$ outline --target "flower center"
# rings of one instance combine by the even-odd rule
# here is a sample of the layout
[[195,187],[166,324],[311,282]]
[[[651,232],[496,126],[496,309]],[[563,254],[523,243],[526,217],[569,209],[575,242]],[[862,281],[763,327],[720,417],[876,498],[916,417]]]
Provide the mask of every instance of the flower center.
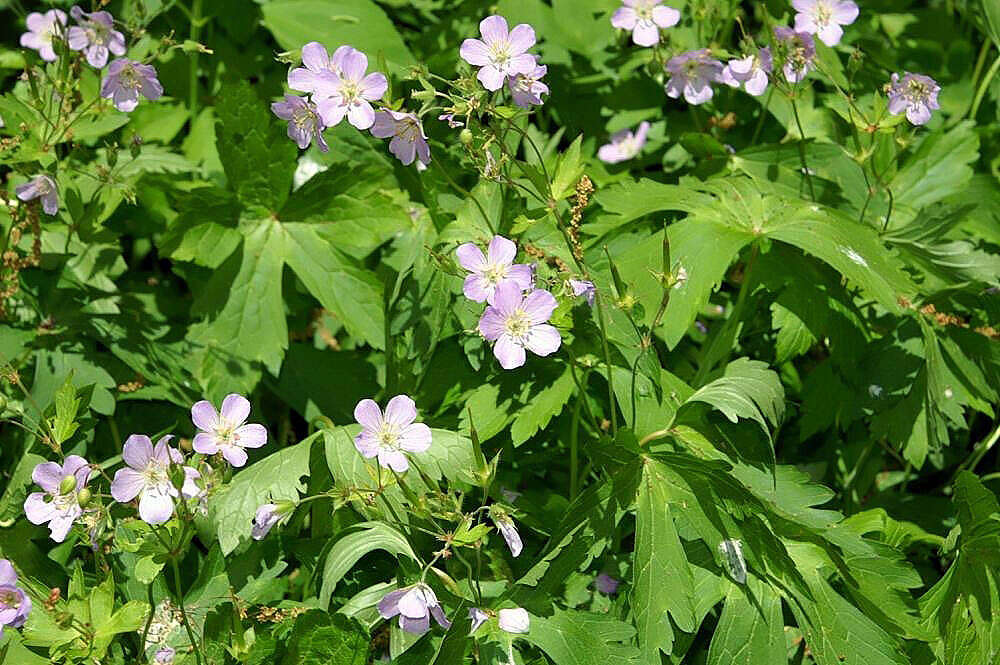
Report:
[[[305,105],[294,110],[292,116],[292,123],[300,130],[311,129],[315,122],[316,115]],[[219,430],[216,434],[222,438],[227,438],[231,436],[236,436],[231,428],[223,430]]]
[[483,272],[483,276],[489,284],[494,286],[502,281],[506,277],[507,271],[507,266],[500,264],[490,264],[488,268]]
[[77,505],[77,496],[73,493],[68,493],[64,494],[57,494],[53,496],[53,503],[60,512],[64,512],[73,506]]
[[395,135],[411,143],[416,142],[421,135],[420,124],[415,118],[407,116],[407,117],[396,122]]
[[398,449],[398,441],[399,435],[397,427],[394,424],[383,422],[377,434],[377,436],[382,448]]
[[167,466],[157,461],[151,461],[142,472],[146,487],[154,486],[158,486],[166,484],[170,484],[169,476]]
[[634,135],[628,135],[622,139],[619,144],[619,148],[622,153],[630,157],[638,153],[639,149],[638,141],[636,139]]
[[517,309],[507,317],[504,324],[505,332],[516,340],[521,341],[530,332],[531,322],[525,311],[521,309]]
[[652,0],[645,0],[635,6],[634,9],[640,21],[647,22],[652,22],[654,4]]
[[138,90],[142,87],[137,73],[131,65],[127,65],[119,72],[119,82],[122,87]]
[[904,90],[904,94],[910,101],[920,101],[929,96],[929,88],[922,82],[916,79],[911,78],[907,83]]
[[508,40],[500,40],[489,45],[490,58],[493,65],[501,69],[505,69],[508,65],[511,58],[510,49],[510,44]]
[[815,21],[819,27],[825,26],[829,24],[832,18],[832,8],[825,2],[817,2],[814,8],[814,13]]
[[15,590],[10,588],[0,589],[0,607],[4,607],[10,609],[19,609],[21,602],[21,594]]

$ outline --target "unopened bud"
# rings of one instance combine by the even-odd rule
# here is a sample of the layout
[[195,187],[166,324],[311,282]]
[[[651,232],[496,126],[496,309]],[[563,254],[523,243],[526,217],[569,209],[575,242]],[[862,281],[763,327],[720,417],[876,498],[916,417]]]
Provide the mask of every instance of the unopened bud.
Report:
[[59,486],[59,494],[69,494],[77,487],[77,478],[73,475],[68,475],[63,477]]
[[467,127],[461,131],[459,136],[460,140],[463,145],[468,146],[472,143],[473,139],[473,135],[471,131]]
[[87,487],[80,490],[77,496],[78,503],[81,508],[86,508],[90,501],[92,497],[91,491]]
[[137,158],[141,152],[143,140],[140,135],[137,134],[132,137],[130,144],[130,153],[133,159]]
[[436,93],[434,89],[422,89],[412,93],[411,97],[421,101],[426,101],[430,100],[434,98]]

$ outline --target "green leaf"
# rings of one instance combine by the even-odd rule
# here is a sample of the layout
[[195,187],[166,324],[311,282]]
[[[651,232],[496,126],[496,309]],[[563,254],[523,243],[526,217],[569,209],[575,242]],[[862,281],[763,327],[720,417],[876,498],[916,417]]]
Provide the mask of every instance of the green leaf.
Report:
[[289,266],[303,282],[311,294],[342,323],[351,335],[379,349],[385,349],[385,330],[382,285],[373,274],[360,268],[319,235],[318,226],[302,223],[288,223],[283,225],[285,244],[285,257]]
[[635,634],[633,627],[612,617],[570,610],[556,609],[553,615],[545,618],[532,616],[529,632],[522,637],[546,653],[556,665],[638,665],[643,662],[637,649],[628,643]]
[[273,374],[277,375],[288,343],[288,333],[281,290],[285,237],[277,223],[268,220],[258,222],[245,236],[241,252],[236,253],[218,270],[213,274],[200,299],[198,309],[203,312],[212,307],[218,307],[217,311],[210,311],[207,321],[191,327],[188,338],[193,342],[219,348],[247,359],[264,363]]
[[310,450],[316,434],[297,444],[280,450],[236,473],[232,481],[218,492],[211,500],[209,518],[215,526],[223,556],[228,555],[237,547],[241,539],[249,537],[255,512],[260,505],[281,500],[297,501],[300,493],[305,491],[305,486],[301,479],[309,473]]
[[340,579],[365,555],[376,550],[382,550],[398,556],[404,556],[418,562],[417,556],[404,536],[394,528],[382,522],[365,522],[351,527],[334,543],[325,560],[321,581],[320,598],[321,607],[329,606],[330,599]]
[[[644,662],[656,662],[660,650],[669,655],[672,651],[675,636],[670,619],[684,632],[691,633],[696,629],[694,604],[695,592],[692,573],[675,526],[665,485],[667,481],[658,462],[647,461],[639,487],[636,509],[635,556],[633,567],[632,603],[638,634],[638,639]],[[663,583],[664,578],[672,580],[669,586]]]
[[909,158],[890,183],[896,204],[903,205],[915,210],[919,210],[948,196],[962,191],[974,174],[971,165],[979,158],[979,141],[973,121],[966,120],[947,132],[939,131],[926,135],[915,151]]
[[708,665],[751,665],[781,663],[787,661],[781,600],[767,584],[758,582],[756,578],[750,576],[746,585],[731,584],[717,627],[712,637],[707,660]]
[[311,611],[296,619],[282,665],[365,665],[368,661],[370,650],[368,633],[360,623],[342,614],[329,614],[319,611]]
[[561,155],[552,180],[551,191],[553,199],[559,201],[574,193],[576,184],[583,174],[584,166],[580,150],[583,136],[579,135]]
[[536,432],[545,428],[551,419],[559,414],[574,393],[575,385],[571,372],[567,367],[558,378],[544,386],[537,392],[532,394],[525,407],[518,410],[510,429],[510,434],[515,447],[520,445],[532,437]]
[[15,520],[23,515],[23,502],[28,493],[28,488],[32,482],[32,474],[35,466],[46,461],[46,458],[34,453],[26,453],[20,457],[0,498],[0,527],[7,527],[13,524]]
[[728,364],[722,377],[718,378],[699,389],[687,399],[687,403],[697,401],[709,404],[723,413],[731,422],[736,423],[740,418],[753,420],[759,424],[766,435],[770,438],[770,429],[779,425],[784,412],[785,400],[784,390],[778,375],[769,368],[766,363],[746,358],[740,358]]
[[326,45],[331,51],[341,44],[349,44],[367,53],[372,64],[380,54],[400,69],[413,64],[415,60],[390,20],[377,5],[369,0],[275,0],[262,5],[263,23],[272,33],[280,45],[287,50],[297,50],[310,41],[318,41]]
[[985,16],[987,31],[990,37],[999,49],[1000,47],[1000,4],[992,0],[982,0],[981,4]]
[[297,146],[285,136],[284,130],[247,81],[241,80],[236,83],[224,84],[217,97],[217,147],[230,187],[244,205],[262,208],[271,214],[280,210],[290,191],[298,153]]

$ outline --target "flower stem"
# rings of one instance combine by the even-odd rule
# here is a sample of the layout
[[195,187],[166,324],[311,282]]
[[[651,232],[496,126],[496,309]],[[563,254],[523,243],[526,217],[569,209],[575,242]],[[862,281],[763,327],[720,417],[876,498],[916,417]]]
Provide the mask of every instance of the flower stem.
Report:
[[186,612],[184,605],[178,562],[176,557],[172,555],[171,560],[178,605],[181,614],[182,622],[185,628],[196,658],[198,665],[202,665],[203,662],[201,652]]
[[[195,48],[190,54],[189,67],[189,102],[191,121],[193,122],[197,114],[198,100],[198,52]],[[202,0],[192,0],[192,4],[190,12],[191,16],[191,23],[190,40],[193,42],[199,42],[202,23]]]
[[968,116],[971,120],[975,118],[987,89],[994,78],[1000,69],[1000,55],[999,55],[987,72],[980,84],[975,96],[973,103]]
[[796,102],[793,95],[790,99],[794,117],[800,136],[798,143],[798,147],[801,165],[809,189],[811,200],[815,202],[816,198],[810,171],[806,163],[805,142],[806,138],[800,120]]

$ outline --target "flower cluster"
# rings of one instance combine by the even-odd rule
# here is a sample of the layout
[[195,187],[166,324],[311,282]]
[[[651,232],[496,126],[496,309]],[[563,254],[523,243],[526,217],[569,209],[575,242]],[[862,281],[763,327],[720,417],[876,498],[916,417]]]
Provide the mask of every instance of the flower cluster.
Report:
[[497,235],[492,239],[485,255],[475,244],[465,243],[457,248],[456,253],[459,265],[469,272],[462,287],[466,297],[476,302],[487,302],[488,306],[479,321],[478,330],[487,341],[493,342],[494,355],[504,369],[513,369],[522,366],[526,361],[526,349],[540,356],[547,356],[558,350],[561,344],[561,336],[556,328],[547,323],[558,304],[552,293],[534,287],[533,269],[529,265],[513,263],[517,247],[507,238]]

